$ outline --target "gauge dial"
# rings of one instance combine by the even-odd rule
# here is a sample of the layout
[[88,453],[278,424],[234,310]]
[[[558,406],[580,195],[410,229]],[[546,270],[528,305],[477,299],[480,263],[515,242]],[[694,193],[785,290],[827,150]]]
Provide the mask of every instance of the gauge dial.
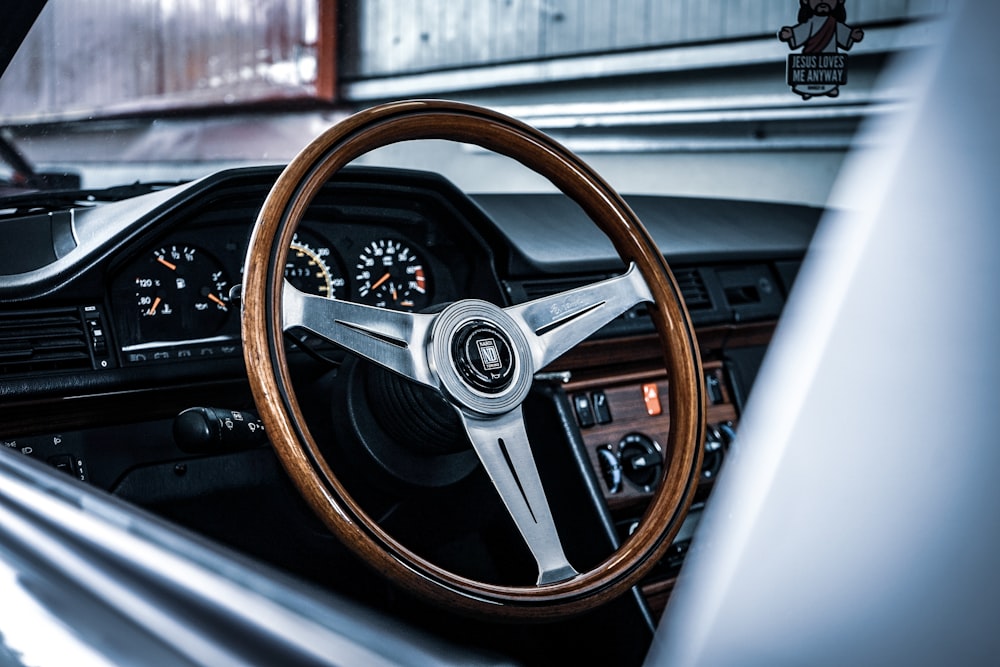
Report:
[[229,279],[219,262],[196,247],[187,245],[171,245],[155,250],[150,257],[144,271],[135,277],[135,303],[143,328],[155,332],[155,337],[162,340],[213,336],[225,323],[229,314]]
[[356,265],[357,298],[363,303],[396,310],[412,311],[421,309],[430,304],[430,282],[427,272],[418,256],[406,243],[390,238],[381,238],[365,246],[358,258]]
[[316,239],[298,231],[293,238],[286,261],[284,276],[294,287],[306,293],[328,297],[342,297],[346,281],[333,262],[330,249]]

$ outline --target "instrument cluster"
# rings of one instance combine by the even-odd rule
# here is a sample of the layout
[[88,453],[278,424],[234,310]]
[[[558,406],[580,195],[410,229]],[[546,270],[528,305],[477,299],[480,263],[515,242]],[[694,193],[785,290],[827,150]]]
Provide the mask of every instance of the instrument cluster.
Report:
[[[245,225],[192,226],[175,232],[123,266],[112,280],[111,300],[124,362],[137,363],[239,353],[239,308],[231,293],[241,280],[249,230]],[[442,235],[426,227],[321,222],[305,220],[293,239],[285,260],[285,278],[296,288],[314,295],[342,299],[393,310],[419,311],[439,302],[457,298],[456,281],[461,281],[469,269],[455,260],[454,246],[438,242]]]
[[429,272],[422,259],[423,252],[410,241],[395,236],[381,236],[372,240],[348,259],[341,257],[315,235],[307,231],[300,231],[293,239],[285,265],[285,276],[292,285],[307,293],[344,299],[388,309],[407,311],[419,310],[430,305],[432,283]]

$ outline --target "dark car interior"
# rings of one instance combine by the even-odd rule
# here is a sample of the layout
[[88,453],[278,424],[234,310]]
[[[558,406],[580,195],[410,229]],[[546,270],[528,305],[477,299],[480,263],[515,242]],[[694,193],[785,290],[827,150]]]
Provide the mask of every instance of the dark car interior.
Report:
[[[1000,9],[946,0],[585,3],[575,0],[480,3],[289,0],[214,3],[38,0],[0,11],[0,538],[0,664],[536,665],[989,665],[997,663],[999,456],[989,430],[1000,357],[994,350],[998,139],[985,75],[998,56],[991,30]],[[802,35],[819,24],[838,51],[815,58],[833,79],[798,87],[813,69]]]
[[[396,314],[439,316],[457,303],[485,302],[501,313],[630,275],[618,236],[603,234],[586,203],[556,191],[469,192],[437,170],[352,164],[336,171],[304,205],[287,249],[265,259],[253,254],[266,208],[283,181],[283,165],[224,166],[200,178],[85,187],[73,173],[33,171],[5,130],[1,156],[15,174],[0,204],[0,446],[226,549],[265,573],[274,572],[480,654],[524,664],[642,664],[730,448],[800,267],[826,207],[796,202],[624,192],[623,198],[660,250],[693,331],[700,428],[691,479],[670,518],[655,512],[678,447],[670,432],[682,419],[665,361],[662,304],[645,298],[533,373],[521,408],[527,438],[565,558],[580,572],[597,571],[631,549],[631,538],[651,522],[664,521],[666,541],[630,584],[564,614],[531,601],[513,615],[488,600],[455,605],[404,582],[381,566],[397,554],[373,558],[335,532],[290,466],[264,402],[247,341],[247,272],[265,265],[299,294],[365,305],[392,323]],[[456,411],[448,391],[432,391],[395,369],[297,323],[273,304],[263,307],[275,326],[296,408],[314,444],[313,467],[332,468],[351,506],[410,553],[484,589],[544,591],[546,572],[470,438],[466,412]],[[6,22],[0,45],[19,42],[35,15]],[[487,364],[496,348],[480,337],[479,357]],[[489,395],[494,378],[484,377],[476,391]],[[360,332],[392,347],[392,337]],[[450,599],[476,597],[463,588]]]
[[[566,646],[559,632],[575,635],[582,627],[615,638],[598,649],[586,643],[578,660],[604,649],[614,661],[643,655],[739,421],[739,415],[821,211],[808,207],[644,196],[629,201],[666,252],[697,330],[709,406],[704,458],[693,506],[670,550],[633,593],[596,612],[550,625],[499,626],[430,608],[369,570],[319,523],[289,483],[267,442],[248,388],[240,343],[238,291],[250,228],[278,170],[252,167],[223,172],[193,184],[117,202],[81,207],[71,200],[54,206],[43,194],[6,212],[2,265],[8,268],[2,287],[3,445],[277,567],[455,640],[502,651],[516,641],[521,660]],[[429,173],[361,168],[341,172],[309,209],[286,259],[285,276],[302,290],[389,308],[418,310],[466,297],[513,305],[614,275],[624,267],[578,206],[556,195],[467,197],[442,178]],[[296,388],[329,460],[338,462],[351,492],[386,528],[414,550],[464,576],[495,582],[530,583],[533,564],[453,419],[428,397],[305,331],[286,336]],[[525,411],[538,465],[571,562],[598,563],[634,529],[662,473],[661,445],[669,428],[668,386],[649,315],[639,305],[537,374]],[[366,268],[369,258],[394,255],[393,276],[379,285]]]

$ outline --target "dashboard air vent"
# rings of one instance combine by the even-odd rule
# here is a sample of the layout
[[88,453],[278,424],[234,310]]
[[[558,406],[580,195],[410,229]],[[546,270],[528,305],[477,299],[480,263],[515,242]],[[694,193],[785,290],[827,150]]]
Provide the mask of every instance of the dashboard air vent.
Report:
[[93,368],[84,323],[78,308],[66,308],[40,311],[0,312],[0,374],[7,375],[44,371],[61,371]]
[[[713,306],[710,295],[700,271],[696,268],[674,269],[674,275],[680,288],[682,296],[689,311],[711,310]],[[582,278],[540,281],[527,281],[521,284],[522,292],[518,301],[525,301],[553,294],[599,281],[608,276],[596,276],[589,278]]]
[[526,281],[520,284],[523,292],[515,300],[519,303],[529,301],[534,299],[552,295],[596,282],[602,279],[600,276],[595,278],[579,278],[555,279],[540,281]]
[[713,305],[704,281],[699,270],[695,268],[674,270],[674,276],[679,286],[685,303],[689,311],[705,310],[712,309]]

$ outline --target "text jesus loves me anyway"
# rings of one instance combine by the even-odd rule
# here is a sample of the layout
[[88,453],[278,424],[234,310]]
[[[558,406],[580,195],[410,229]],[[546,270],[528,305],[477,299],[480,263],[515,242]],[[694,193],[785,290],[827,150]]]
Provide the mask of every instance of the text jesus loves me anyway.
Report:
[[841,54],[790,54],[788,60],[788,85],[807,83],[824,83],[842,85],[847,84],[847,57]]

